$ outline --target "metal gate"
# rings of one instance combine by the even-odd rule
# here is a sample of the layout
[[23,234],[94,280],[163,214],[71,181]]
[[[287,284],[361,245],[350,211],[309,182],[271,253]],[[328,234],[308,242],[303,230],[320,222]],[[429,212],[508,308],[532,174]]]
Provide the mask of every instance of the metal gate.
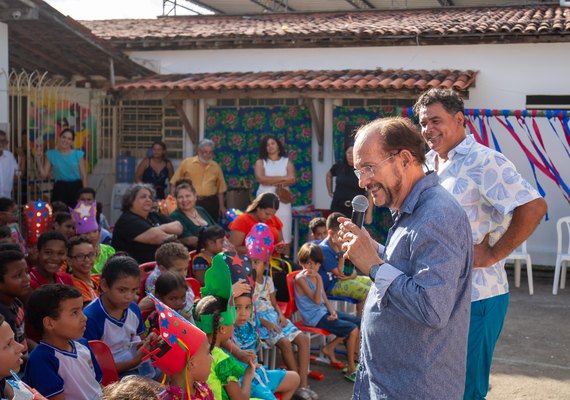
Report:
[[[36,72],[20,72],[12,71],[9,76],[9,134],[10,146],[15,156],[19,155],[25,160],[20,178],[14,188],[14,197],[19,204],[40,199],[48,200],[53,183],[52,179],[41,179],[37,166],[42,162],[46,151],[55,147],[57,135],[65,128],[71,128],[75,133],[75,148],[85,150],[88,172],[92,171],[100,157],[110,157],[112,146],[112,133],[107,137],[100,135],[102,107],[105,101],[105,91],[73,87],[71,83],[61,79],[51,77],[46,73]],[[104,141],[102,147],[97,141]]]

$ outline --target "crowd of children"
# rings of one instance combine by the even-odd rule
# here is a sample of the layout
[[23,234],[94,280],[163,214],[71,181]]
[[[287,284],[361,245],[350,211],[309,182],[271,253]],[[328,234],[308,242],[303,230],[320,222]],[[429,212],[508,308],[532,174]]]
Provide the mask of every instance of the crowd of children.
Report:
[[[96,201],[94,189],[85,188],[75,208],[38,201],[24,206],[24,226],[17,225],[19,209],[10,199],[0,199],[0,398],[53,399],[161,399],[291,399],[316,400],[320,396],[309,387],[310,338],[285,316],[284,309],[277,301],[277,290],[270,272],[275,240],[269,226],[257,223],[245,237],[246,255],[238,253],[228,243],[225,230],[217,226],[202,228],[199,233],[197,251],[190,257],[187,248],[176,240],[165,242],[156,251],[154,269],[141,280],[141,266],[127,254],[115,254],[105,220]],[[329,292],[322,276],[334,275],[338,280],[361,279],[343,276],[338,250],[332,269],[318,244],[303,245],[298,255],[302,270],[295,279],[294,297],[305,325],[324,328],[336,337],[321,349],[334,367],[344,367],[336,360],[335,347],[344,340],[347,352],[346,378],[354,381],[360,318],[336,311],[326,297]],[[109,349],[120,380],[103,388],[101,370],[90,341],[103,341]],[[334,243],[335,223],[318,219],[309,224],[316,242]],[[278,348],[284,367],[269,370],[258,357],[260,348]],[[189,286],[188,278],[193,277],[201,288],[199,299]],[[144,293],[139,292],[144,281]]]

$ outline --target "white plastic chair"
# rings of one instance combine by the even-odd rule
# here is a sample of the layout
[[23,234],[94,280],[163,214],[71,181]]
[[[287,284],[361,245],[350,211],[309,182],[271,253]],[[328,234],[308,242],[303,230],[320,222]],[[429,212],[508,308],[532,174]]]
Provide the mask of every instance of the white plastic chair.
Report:
[[[565,264],[570,264],[570,216],[560,218],[557,222],[557,256],[556,261],[553,288],[553,294],[556,295],[558,291],[558,286],[560,283],[560,289],[564,289],[565,285],[567,268]],[[564,230],[567,235],[567,245],[564,253],[562,248],[563,242]],[[564,226],[566,229],[562,230]]]
[[531,257],[527,251],[526,242],[525,241],[506,258],[506,262],[512,261],[514,263],[515,277],[515,287],[520,287],[521,266],[521,262],[525,262],[527,271],[528,282],[529,290],[529,294],[533,296],[533,281]]

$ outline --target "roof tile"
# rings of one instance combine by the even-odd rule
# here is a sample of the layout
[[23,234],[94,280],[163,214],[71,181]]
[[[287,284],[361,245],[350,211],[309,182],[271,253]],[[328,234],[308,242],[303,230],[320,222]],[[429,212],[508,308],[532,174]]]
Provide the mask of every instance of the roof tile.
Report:
[[423,91],[430,88],[445,87],[465,91],[474,85],[477,72],[473,71],[443,70],[430,71],[422,70],[379,70],[344,70],[253,72],[213,73],[156,75],[115,86],[114,90],[120,92],[136,90],[159,90],[204,91],[237,90],[261,90],[265,89],[284,90],[344,91],[357,89],[365,91],[399,90],[403,89]]

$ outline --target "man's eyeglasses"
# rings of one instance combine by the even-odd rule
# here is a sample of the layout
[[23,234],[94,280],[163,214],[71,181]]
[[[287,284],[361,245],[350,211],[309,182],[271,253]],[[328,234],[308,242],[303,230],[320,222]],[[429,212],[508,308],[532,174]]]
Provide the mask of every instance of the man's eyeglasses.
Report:
[[95,253],[90,253],[86,254],[80,254],[73,256],[71,256],[69,257],[77,261],[84,261],[91,260],[95,259],[96,255]]
[[399,152],[397,153],[392,155],[382,160],[378,163],[374,165],[362,167],[361,169],[354,169],[354,172],[356,176],[359,180],[363,178],[369,178],[375,175],[375,168],[377,168],[384,163],[399,154]]

